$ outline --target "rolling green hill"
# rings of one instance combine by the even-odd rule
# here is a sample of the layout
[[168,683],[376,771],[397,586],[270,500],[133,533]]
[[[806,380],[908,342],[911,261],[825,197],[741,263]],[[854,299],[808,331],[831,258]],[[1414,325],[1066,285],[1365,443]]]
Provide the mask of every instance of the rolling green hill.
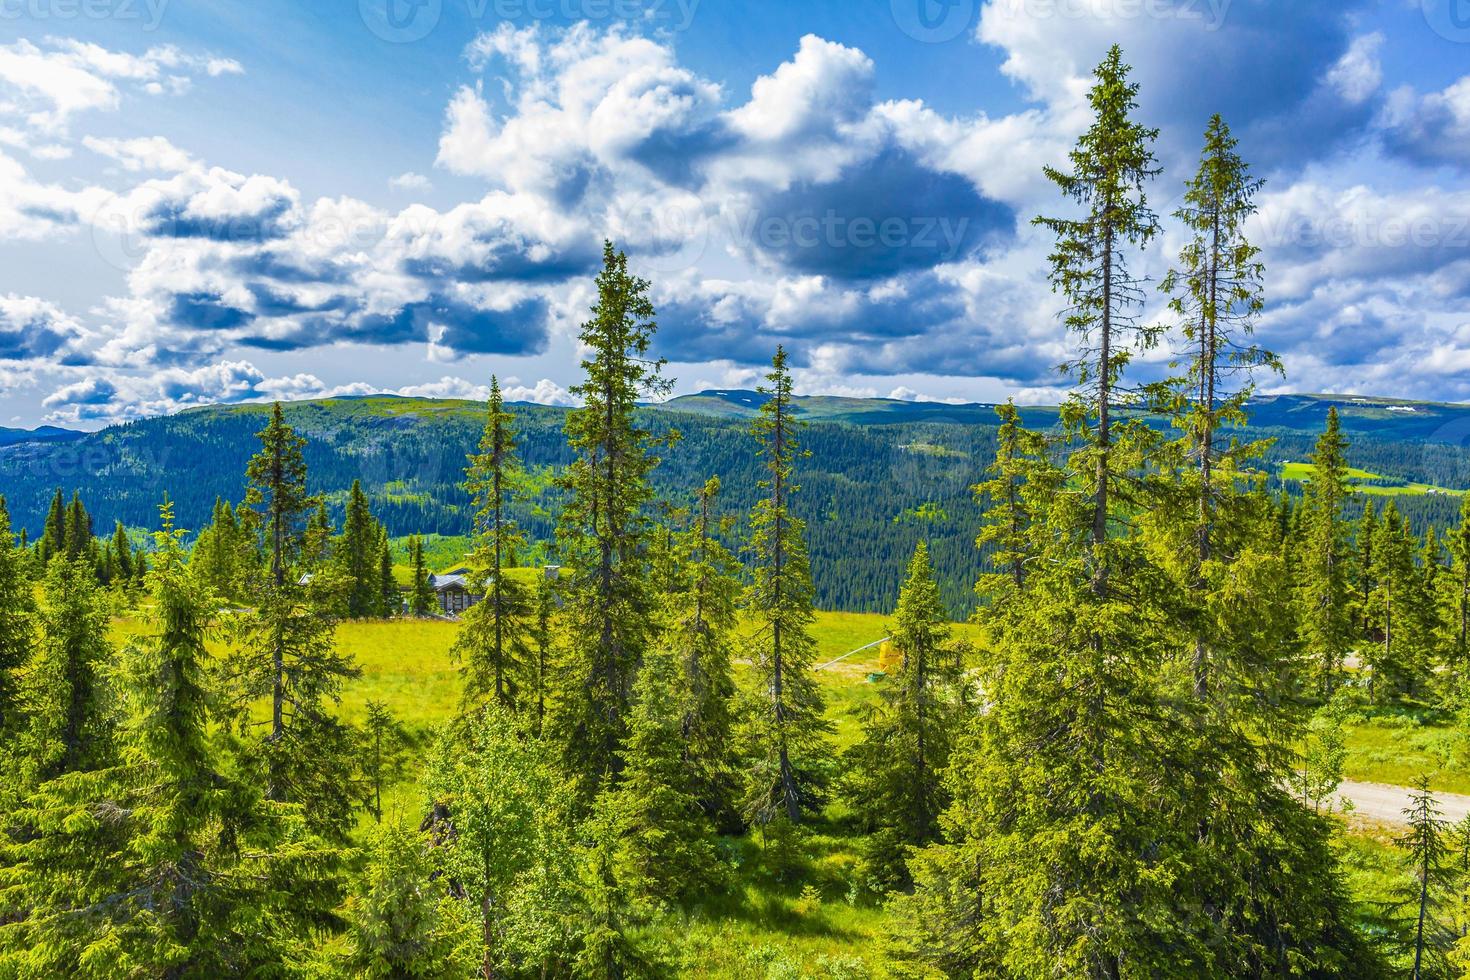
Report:
[[[983,562],[973,543],[980,516],[970,490],[994,453],[995,406],[815,396],[798,399],[812,455],[800,465],[797,510],[809,525],[818,601],[823,608],[887,612],[895,598],[899,571],[918,539],[929,539],[950,610],[959,616],[972,606],[971,589]],[[0,487],[19,526],[36,535],[54,490],[79,490],[99,522],[149,527],[165,492],[172,498],[181,526],[199,528],[217,496],[236,502],[243,495],[243,471],[268,408],[251,404],[200,408],[51,441],[27,440],[0,447]],[[290,403],[287,418],[307,439],[312,486],[339,512],[350,482],[360,478],[392,534],[464,534],[469,525],[461,483],[465,457],[478,439],[483,405],[469,401],[370,396]],[[1395,488],[1397,504],[1418,525],[1451,523],[1459,507],[1459,496],[1427,492],[1470,488],[1470,406],[1283,394],[1253,402],[1251,436],[1273,438],[1272,463],[1305,461],[1330,405],[1339,407],[1353,463],[1372,476],[1373,489]],[[657,488],[678,506],[710,475],[721,476],[725,512],[741,517],[754,502],[758,477],[747,428],[762,399],[755,392],[722,390],[683,396],[645,410],[649,426],[683,434],[656,472]],[[528,495],[518,516],[534,539],[550,543],[559,501],[553,475],[571,459],[562,432],[564,408],[515,404],[524,457],[533,472]],[[1028,426],[1053,428],[1058,410],[1038,405],[1022,410]],[[1300,494],[1300,478],[1273,465],[1277,490]]]

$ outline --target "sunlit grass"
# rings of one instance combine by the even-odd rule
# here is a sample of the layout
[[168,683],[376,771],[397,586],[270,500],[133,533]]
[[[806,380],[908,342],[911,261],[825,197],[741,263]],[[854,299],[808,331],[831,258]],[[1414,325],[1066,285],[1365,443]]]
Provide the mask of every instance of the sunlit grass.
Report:
[[[1382,481],[1390,479],[1380,474],[1349,466],[1345,471],[1345,476],[1354,491],[1375,496],[1415,496],[1433,493],[1455,495],[1463,495],[1466,491],[1451,489],[1429,484],[1407,481],[1388,486],[1372,486],[1366,481]],[[1315,473],[1315,465],[1303,462],[1289,462],[1281,465],[1280,475],[1283,480],[1298,481],[1310,481]]]

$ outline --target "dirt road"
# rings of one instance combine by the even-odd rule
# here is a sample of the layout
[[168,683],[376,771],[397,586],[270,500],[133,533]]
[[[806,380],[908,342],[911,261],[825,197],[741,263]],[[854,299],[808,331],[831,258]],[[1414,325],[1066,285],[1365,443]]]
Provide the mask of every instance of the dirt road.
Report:
[[[1407,787],[1365,782],[1342,781],[1336,796],[1335,805],[1340,806],[1342,800],[1350,800],[1358,815],[1385,822],[1405,823],[1404,810],[1410,804],[1410,791]],[[1440,792],[1436,792],[1434,796],[1443,818],[1450,822],[1458,822],[1470,814],[1470,796]]]

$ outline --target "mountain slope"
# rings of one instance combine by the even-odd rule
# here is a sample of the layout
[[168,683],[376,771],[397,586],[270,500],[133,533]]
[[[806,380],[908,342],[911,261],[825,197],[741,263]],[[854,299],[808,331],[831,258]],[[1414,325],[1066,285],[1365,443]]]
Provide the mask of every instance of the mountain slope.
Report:
[[68,442],[82,438],[86,433],[47,425],[43,425],[34,429],[0,427],[0,447],[33,442]]
[[[819,603],[825,608],[890,611],[902,565],[919,539],[928,539],[951,611],[968,610],[982,560],[973,543],[981,515],[971,493],[993,454],[996,423],[993,406],[818,396],[797,399],[811,456],[800,463],[797,513],[808,522]],[[0,447],[0,485],[18,525],[36,536],[54,490],[79,490],[103,529],[116,518],[135,528],[151,526],[164,493],[173,500],[181,527],[198,529],[217,498],[241,500],[245,466],[270,409],[254,404],[205,407],[48,442],[28,441]],[[286,418],[309,440],[306,452],[313,487],[338,513],[350,482],[360,478],[392,534],[465,532],[470,521],[461,484],[466,457],[478,439],[484,407],[477,402],[372,396],[289,403]],[[1260,399],[1252,405],[1252,437],[1272,437],[1272,460],[1305,460],[1330,405],[1338,405],[1352,442],[1351,461],[1384,480],[1458,489],[1470,487],[1470,461],[1459,433],[1470,433],[1470,407],[1288,395]],[[707,391],[643,409],[649,426],[683,434],[654,473],[659,491],[680,507],[711,474],[722,478],[724,513],[741,519],[756,499],[759,476],[748,429],[762,396],[745,391]],[[571,459],[561,430],[567,409],[519,403],[513,407],[532,478],[530,492],[516,514],[534,540],[551,541],[561,496],[553,475]],[[1458,510],[1458,498],[1407,495],[1395,499],[1417,524],[1449,524]],[[1045,429],[1056,424],[1056,408],[1027,407],[1026,424]],[[1277,483],[1287,493],[1301,492],[1299,482]]]

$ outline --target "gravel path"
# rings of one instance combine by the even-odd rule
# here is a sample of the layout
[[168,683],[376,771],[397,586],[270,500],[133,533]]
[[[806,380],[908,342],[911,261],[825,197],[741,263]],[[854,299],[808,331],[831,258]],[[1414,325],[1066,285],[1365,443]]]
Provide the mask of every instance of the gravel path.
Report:
[[[1410,789],[1406,787],[1368,782],[1344,781],[1340,784],[1336,798],[1339,807],[1342,800],[1350,800],[1357,814],[1376,820],[1394,823],[1405,823],[1403,810],[1409,806]],[[1436,792],[1434,796],[1443,818],[1450,822],[1457,822],[1470,815],[1470,795]]]

